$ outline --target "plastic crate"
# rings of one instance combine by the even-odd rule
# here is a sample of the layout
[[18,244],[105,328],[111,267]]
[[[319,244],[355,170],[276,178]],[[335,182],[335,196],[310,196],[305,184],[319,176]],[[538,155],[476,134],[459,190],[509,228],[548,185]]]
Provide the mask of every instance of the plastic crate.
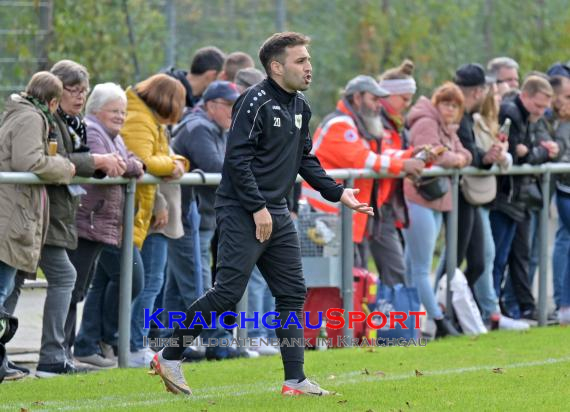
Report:
[[304,274],[307,287],[340,287],[342,283],[341,260],[341,226],[340,217],[336,215],[327,213],[310,211],[305,213],[300,213],[297,221],[301,250]]

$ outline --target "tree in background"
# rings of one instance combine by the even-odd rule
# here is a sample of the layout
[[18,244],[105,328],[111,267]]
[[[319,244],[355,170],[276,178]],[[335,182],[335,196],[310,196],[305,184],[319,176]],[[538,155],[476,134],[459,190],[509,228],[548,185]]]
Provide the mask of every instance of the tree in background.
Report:
[[[435,86],[451,78],[456,68],[463,63],[476,61],[485,64],[492,56],[508,55],[520,62],[523,74],[531,70],[544,70],[555,61],[568,61],[567,46],[570,42],[570,9],[565,2],[538,0],[356,0],[287,0],[277,1],[255,0],[86,0],[79,2],[68,0],[49,0],[53,5],[53,35],[48,39],[47,54],[50,63],[62,58],[69,58],[79,61],[89,69],[94,82],[113,81],[126,86],[165,67],[167,42],[170,34],[165,12],[168,1],[175,10],[173,22],[175,66],[188,70],[192,53],[199,47],[216,45],[226,52],[242,50],[256,57],[261,41],[277,30],[279,17],[285,15],[285,29],[307,33],[313,40],[311,50],[313,59],[314,83],[307,93],[312,105],[315,123],[332,109],[341,89],[349,79],[362,72],[375,76],[387,68],[399,65],[404,57],[415,61],[419,94],[430,94]],[[17,56],[16,63],[0,63],[1,86],[24,84],[39,65],[33,59],[41,54],[29,34],[4,35],[4,41],[0,41],[0,56]],[[26,3],[21,2],[0,2],[0,28],[35,31],[39,29],[39,6],[12,8],[18,13],[10,12],[7,3]],[[280,14],[276,11],[282,4],[286,9]],[[45,3],[35,0],[27,3],[36,4]]]
[[[0,69],[3,97],[0,107],[2,107],[7,93],[21,90],[33,73],[39,69],[49,69],[54,62],[64,58],[75,60],[86,66],[90,72],[93,84],[101,82],[112,81],[120,84],[125,87],[158,71],[164,62],[165,20],[161,4],[142,0],[84,0],[80,2],[69,0],[55,0],[53,1],[36,1],[4,2],[0,3],[0,27],[6,27],[3,33],[5,42],[0,42],[0,51],[2,56],[10,56],[15,61],[0,60]],[[51,34],[47,45],[44,41],[45,35],[40,23],[47,4],[52,8]],[[36,59],[44,55],[44,46],[46,50],[47,61]]]

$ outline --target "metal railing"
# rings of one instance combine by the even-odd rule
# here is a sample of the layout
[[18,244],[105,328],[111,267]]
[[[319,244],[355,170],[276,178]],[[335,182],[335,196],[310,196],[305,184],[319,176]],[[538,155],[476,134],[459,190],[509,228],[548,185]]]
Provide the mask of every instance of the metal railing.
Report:
[[[505,172],[495,166],[488,170],[482,170],[472,167],[461,169],[445,169],[433,167],[424,171],[422,176],[451,176],[452,211],[447,214],[446,239],[447,256],[446,272],[451,274],[455,272],[457,256],[457,243],[459,180],[460,175],[540,175],[543,195],[543,206],[540,212],[539,237],[540,244],[538,301],[539,325],[546,325],[547,317],[547,253],[548,224],[551,174],[570,173],[570,163],[549,163],[537,166],[526,165],[513,167]],[[132,272],[132,247],[122,247],[119,313],[119,366],[126,368],[129,354]],[[162,179],[147,174],[140,179],[111,178],[99,179],[75,177],[72,182],[78,184],[100,184],[105,185],[126,184],[125,209],[123,227],[123,245],[132,245],[133,241],[134,214],[136,183],[151,184],[165,183]],[[353,270],[352,211],[343,205],[341,215],[342,240],[341,244],[342,284],[341,292],[346,316],[353,308]],[[398,176],[387,173],[378,173],[362,169],[340,169],[327,171],[331,176],[344,181],[345,187],[353,187],[354,179],[367,178],[404,177],[404,173]],[[222,174],[212,173],[201,174],[195,173],[187,173],[181,179],[171,181],[167,183],[198,186],[202,185],[217,186],[220,182]],[[45,184],[33,173],[0,172],[0,183],[27,184]],[[447,286],[447,308],[451,311],[451,288]],[[348,329],[348,318],[344,330],[345,335],[352,336],[352,330]],[[447,276],[449,283],[452,276]]]

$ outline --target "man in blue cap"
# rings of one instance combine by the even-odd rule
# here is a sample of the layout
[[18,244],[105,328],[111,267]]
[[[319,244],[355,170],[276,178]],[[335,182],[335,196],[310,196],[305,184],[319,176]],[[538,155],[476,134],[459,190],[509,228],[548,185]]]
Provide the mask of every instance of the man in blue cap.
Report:
[[[195,110],[188,112],[174,131],[174,139],[172,145],[174,151],[190,160],[191,170],[199,169],[207,173],[221,173],[225,154],[227,138],[226,132],[231,123],[231,113],[233,105],[239,96],[238,88],[235,84],[225,81],[215,81],[208,86],[203,96],[202,101]],[[194,189],[198,201],[200,218],[200,247],[202,260],[203,290],[211,288],[210,251],[210,243],[216,227],[214,206],[216,186],[199,186]]]

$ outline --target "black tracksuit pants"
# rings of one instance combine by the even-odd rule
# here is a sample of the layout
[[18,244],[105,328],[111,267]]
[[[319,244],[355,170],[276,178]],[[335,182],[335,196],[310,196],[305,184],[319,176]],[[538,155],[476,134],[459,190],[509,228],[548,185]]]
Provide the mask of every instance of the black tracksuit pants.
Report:
[[[213,287],[191,305],[186,312],[185,328],[191,324],[196,312],[200,312],[208,324],[212,321],[210,311],[215,311],[219,314],[232,309],[245,292],[254,264],[258,266],[276,300],[276,311],[280,313],[279,319],[283,325],[291,311],[297,312],[300,322],[306,293],[306,289],[302,269],[299,237],[289,214],[272,214],[273,222],[272,234],[269,240],[261,244],[255,237],[256,229],[252,214],[240,207],[226,206],[216,210],[219,236],[216,280]],[[184,336],[198,337],[203,328],[199,324],[192,329],[176,328],[172,336],[178,338],[179,347],[167,347],[163,353],[164,359],[181,359],[184,348],[182,344]],[[304,362],[304,347],[282,346],[281,351],[283,362]],[[278,328],[276,332],[278,339],[303,339],[303,329],[291,326],[287,329]]]

